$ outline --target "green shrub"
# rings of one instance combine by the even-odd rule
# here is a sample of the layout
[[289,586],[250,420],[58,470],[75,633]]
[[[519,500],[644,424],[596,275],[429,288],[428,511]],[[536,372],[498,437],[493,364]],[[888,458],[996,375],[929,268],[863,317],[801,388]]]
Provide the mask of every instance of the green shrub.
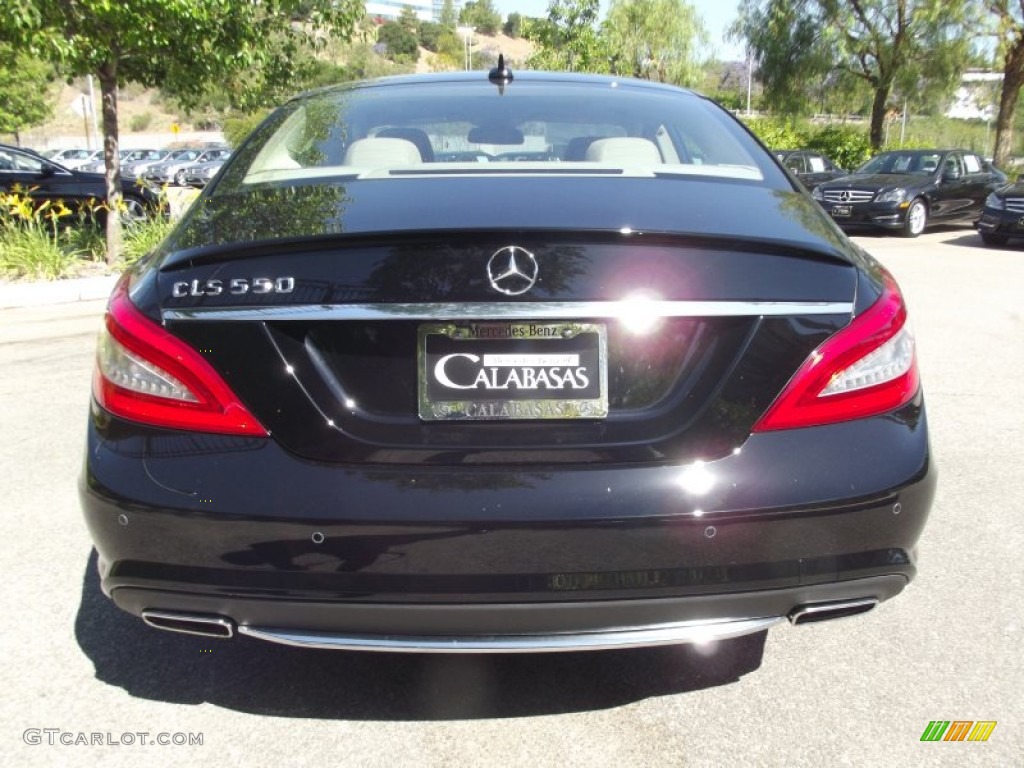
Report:
[[91,216],[82,213],[74,225],[65,226],[61,234],[61,243],[63,248],[80,259],[98,262],[105,262],[106,246],[105,229]]
[[799,131],[793,122],[776,118],[758,117],[760,118],[744,118],[743,120],[753,133],[768,147],[773,150],[798,149],[803,148],[803,144],[806,139],[805,134]]
[[134,115],[130,120],[129,125],[131,132],[139,132],[147,130],[153,122],[153,114],[149,112],[144,112]]
[[[106,263],[105,232],[99,223],[107,206],[100,202],[85,204],[77,213],[61,203],[45,202],[36,206],[25,190],[17,190],[9,193],[0,193],[0,275],[16,279],[57,279],[74,275],[84,260]],[[144,220],[126,223],[123,232],[121,260],[113,265],[116,269],[133,263],[156,247],[173,227],[173,223],[162,215]]]
[[831,125],[819,128],[806,121],[799,123],[795,121],[761,117],[745,119],[746,125],[772,150],[801,149],[814,149],[826,155],[842,168],[851,170],[859,166],[872,155],[866,127],[853,127],[845,125]]
[[384,44],[386,48],[386,56],[395,62],[415,62],[419,57],[418,40],[414,33],[398,22],[387,22],[378,29],[378,42]]
[[241,115],[225,118],[223,122],[223,132],[226,142],[233,148],[237,148],[248,136],[267,116],[268,109],[251,114]]
[[57,237],[44,227],[25,226],[0,229],[0,270],[6,276],[14,278],[45,279],[56,279],[67,275],[76,262],[76,256],[62,248]]
[[0,272],[9,277],[19,278],[54,279],[65,275],[75,261],[76,255],[61,246],[61,221],[75,214],[62,203],[52,203],[47,201],[37,205],[30,195],[30,190],[16,188],[10,192],[0,192]]
[[435,53],[438,52],[438,47],[440,36],[446,29],[439,24],[432,22],[421,22],[419,29],[419,44],[425,49]]
[[138,222],[125,229],[121,256],[126,265],[133,264],[152,250],[162,241],[174,226],[174,222],[162,217],[155,217],[142,222]]
[[819,151],[827,156],[840,167],[849,170],[857,168],[874,154],[871,149],[869,138],[866,130],[837,125],[831,125],[812,133],[805,138],[805,148]]

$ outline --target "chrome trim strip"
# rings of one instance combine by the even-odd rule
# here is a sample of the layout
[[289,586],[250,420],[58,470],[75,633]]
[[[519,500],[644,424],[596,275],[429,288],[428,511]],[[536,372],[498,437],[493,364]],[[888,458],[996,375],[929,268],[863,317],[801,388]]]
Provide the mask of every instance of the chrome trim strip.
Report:
[[840,614],[840,619],[869,611],[878,606],[879,600],[873,597],[853,600],[813,603],[800,606],[792,611],[788,617],[791,623],[795,625],[823,620],[830,614]]
[[822,315],[852,313],[853,302],[697,301],[626,301],[445,303],[289,305],[257,307],[204,307],[163,310],[163,320],[168,321],[376,321],[394,320],[433,321],[488,320],[565,320],[587,318],[612,318],[617,319],[687,317]]
[[[160,630],[224,639],[231,639],[234,635],[234,626],[230,620],[222,617],[201,616],[145,610],[141,613],[141,617],[147,625]],[[209,626],[209,630],[201,629],[191,630],[159,623],[163,620],[176,623],[195,624],[202,627]]]
[[280,644],[310,648],[388,652],[433,653],[524,653],[621,649],[687,643],[702,643],[733,638],[764,631],[785,619],[780,617],[685,623],[589,632],[574,634],[478,636],[407,636],[342,634],[238,625],[240,634]]

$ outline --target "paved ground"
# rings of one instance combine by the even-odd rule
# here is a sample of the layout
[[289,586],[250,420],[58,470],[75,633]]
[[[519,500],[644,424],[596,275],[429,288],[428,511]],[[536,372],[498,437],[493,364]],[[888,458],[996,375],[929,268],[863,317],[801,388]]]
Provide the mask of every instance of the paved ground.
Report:
[[[76,504],[94,337],[102,302],[0,311],[0,465],[4,502],[0,646],[0,764],[42,766],[236,765],[777,766],[1024,765],[1024,631],[1021,559],[1024,552],[1024,301],[1024,249],[986,250],[970,230],[949,230],[911,241],[877,236],[858,239],[895,272],[908,298],[919,342],[935,451],[941,474],[936,504],[922,543],[919,579],[901,596],[869,615],[821,626],[776,628],[764,636],[723,644],[708,656],[686,648],[526,657],[395,656],[302,651],[248,642],[215,643],[158,632],[115,610],[98,592],[90,544]],[[999,721],[988,743],[920,743],[920,735],[932,719]],[[202,733],[203,746],[140,746],[161,734]],[[62,746],[41,729],[135,744]]]

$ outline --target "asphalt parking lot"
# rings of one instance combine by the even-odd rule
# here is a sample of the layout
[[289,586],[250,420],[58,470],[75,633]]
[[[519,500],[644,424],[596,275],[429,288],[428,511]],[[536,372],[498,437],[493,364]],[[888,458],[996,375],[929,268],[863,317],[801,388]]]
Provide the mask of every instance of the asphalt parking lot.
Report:
[[[99,593],[89,539],[78,509],[76,483],[81,461],[94,341],[103,301],[0,310],[0,469],[5,503],[0,684],[0,762],[11,766],[288,765],[727,766],[1024,765],[1024,577],[1024,461],[1024,246],[990,250],[970,229],[946,229],[911,240],[877,235],[856,239],[894,272],[906,295],[917,336],[939,482],[937,499],[921,544],[918,578],[903,595],[865,616],[805,627],[780,626],[767,633],[705,649],[685,648],[535,656],[377,655],[291,649],[244,639],[217,642],[159,632],[118,611]],[[931,720],[996,721],[987,743],[921,742],[919,738]]]

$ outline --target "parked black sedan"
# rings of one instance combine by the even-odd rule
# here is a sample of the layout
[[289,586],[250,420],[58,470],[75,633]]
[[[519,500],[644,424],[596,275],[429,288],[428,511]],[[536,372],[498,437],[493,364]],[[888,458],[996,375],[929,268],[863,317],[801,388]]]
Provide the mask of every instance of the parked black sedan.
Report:
[[[106,198],[106,184],[104,175],[68,169],[29,150],[0,144],[0,190],[7,192],[22,191],[40,204],[45,201],[61,201],[71,210],[96,211]],[[123,178],[121,183],[124,204],[123,217],[126,221],[140,220],[152,216],[161,209],[159,195],[147,187],[137,184],[135,179]]]
[[[110,300],[98,354],[81,496],[106,595],[154,627],[210,637],[248,636],[305,647],[452,652],[594,649],[706,641],[759,632],[787,618],[797,624],[858,614],[901,592],[916,572],[916,550],[936,484],[913,337],[900,289],[883,267],[849,241],[730,113],[688,90],[629,79],[499,69],[403,77],[320,90],[285,103],[238,149],[163,244],[123,277]],[[549,160],[446,161],[442,149],[549,153]],[[560,157],[575,139],[586,146],[575,161]]]
[[994,191],[987,197],[982,215],[975,225],[978,230],[984,243],[994,246],[1001,246],[1007,244],[1011,238],[1024,238],[1024,182],[1019,182],[1002,187]]
[[800,149],[802,150],[774,150],[775,154],[783,165],[793,173],[809,191],[821,184],[847,175],[847,171],[839,167],[827,156],[817,151]]
[[818,186],[812,194],[842,227],[867,227],[898,231],[906,237],[917,237],[931,224],[972,223],[978,218],[987,195],[1006,181],[1006,177],[977,154],[962,150],[899,150],[879,154],[848,176]]

